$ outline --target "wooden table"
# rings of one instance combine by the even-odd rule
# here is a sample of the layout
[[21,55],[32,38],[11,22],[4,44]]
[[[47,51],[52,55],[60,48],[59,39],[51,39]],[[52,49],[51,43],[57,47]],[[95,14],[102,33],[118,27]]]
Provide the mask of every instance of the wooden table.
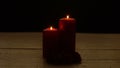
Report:
[[76,36],[76,51],[80,53],[82,58],[82,64],[66,65],[57,66],[53,65],[48,65],[50,64],[45,63],[42,57],[42,33],[38,32],[13,32],[13,33],[8,32],[2,33],[1,31],[0,36],[0,68],[120,68],[120,34],[97,34],[77,33]]

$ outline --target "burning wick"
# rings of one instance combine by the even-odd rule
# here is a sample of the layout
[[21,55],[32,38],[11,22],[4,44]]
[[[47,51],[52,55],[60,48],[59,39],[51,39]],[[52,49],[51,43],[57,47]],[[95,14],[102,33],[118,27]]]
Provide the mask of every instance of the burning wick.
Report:
[[66,17],[68,20],[69,16],[69,15],[67,15]]
[[54,27],[50,26],[50,30],[53,30],[53,28]]

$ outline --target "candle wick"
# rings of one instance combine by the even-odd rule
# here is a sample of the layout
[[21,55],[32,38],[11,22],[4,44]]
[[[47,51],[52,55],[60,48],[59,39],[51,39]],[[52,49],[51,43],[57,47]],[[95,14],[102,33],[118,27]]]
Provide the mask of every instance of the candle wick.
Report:
[[50,30],[52,30],[53,29],[51,25]]
[[69,15],[67,15],[67,20],[69,17]]

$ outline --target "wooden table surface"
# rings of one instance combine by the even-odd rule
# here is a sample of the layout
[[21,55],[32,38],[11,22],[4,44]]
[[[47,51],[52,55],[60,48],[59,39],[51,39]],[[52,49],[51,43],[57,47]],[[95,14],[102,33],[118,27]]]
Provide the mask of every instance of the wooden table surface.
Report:
[[97,34],[77,33],[76,36],[76,51],[79,52],[82,58],[82,62],[81,64],[67,65],[55,66],[57,65],[50,65],[45,62],[42,57],[42,33],[40,32],[12,32],[14,33],[6,32],[1,32],[0,35],[0,68],[120,68],[120,34]]

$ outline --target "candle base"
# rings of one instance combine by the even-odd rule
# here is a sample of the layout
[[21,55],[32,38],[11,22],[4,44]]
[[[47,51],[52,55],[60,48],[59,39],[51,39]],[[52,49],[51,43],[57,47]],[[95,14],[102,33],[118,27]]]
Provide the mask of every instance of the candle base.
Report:
[[81,62],[81,57],[79,53],[75,52],[73,53],[60,53],[56,55],[54,54],[46,58],[47,63],[49,64],[60,65],[73,64],[80,64]]

